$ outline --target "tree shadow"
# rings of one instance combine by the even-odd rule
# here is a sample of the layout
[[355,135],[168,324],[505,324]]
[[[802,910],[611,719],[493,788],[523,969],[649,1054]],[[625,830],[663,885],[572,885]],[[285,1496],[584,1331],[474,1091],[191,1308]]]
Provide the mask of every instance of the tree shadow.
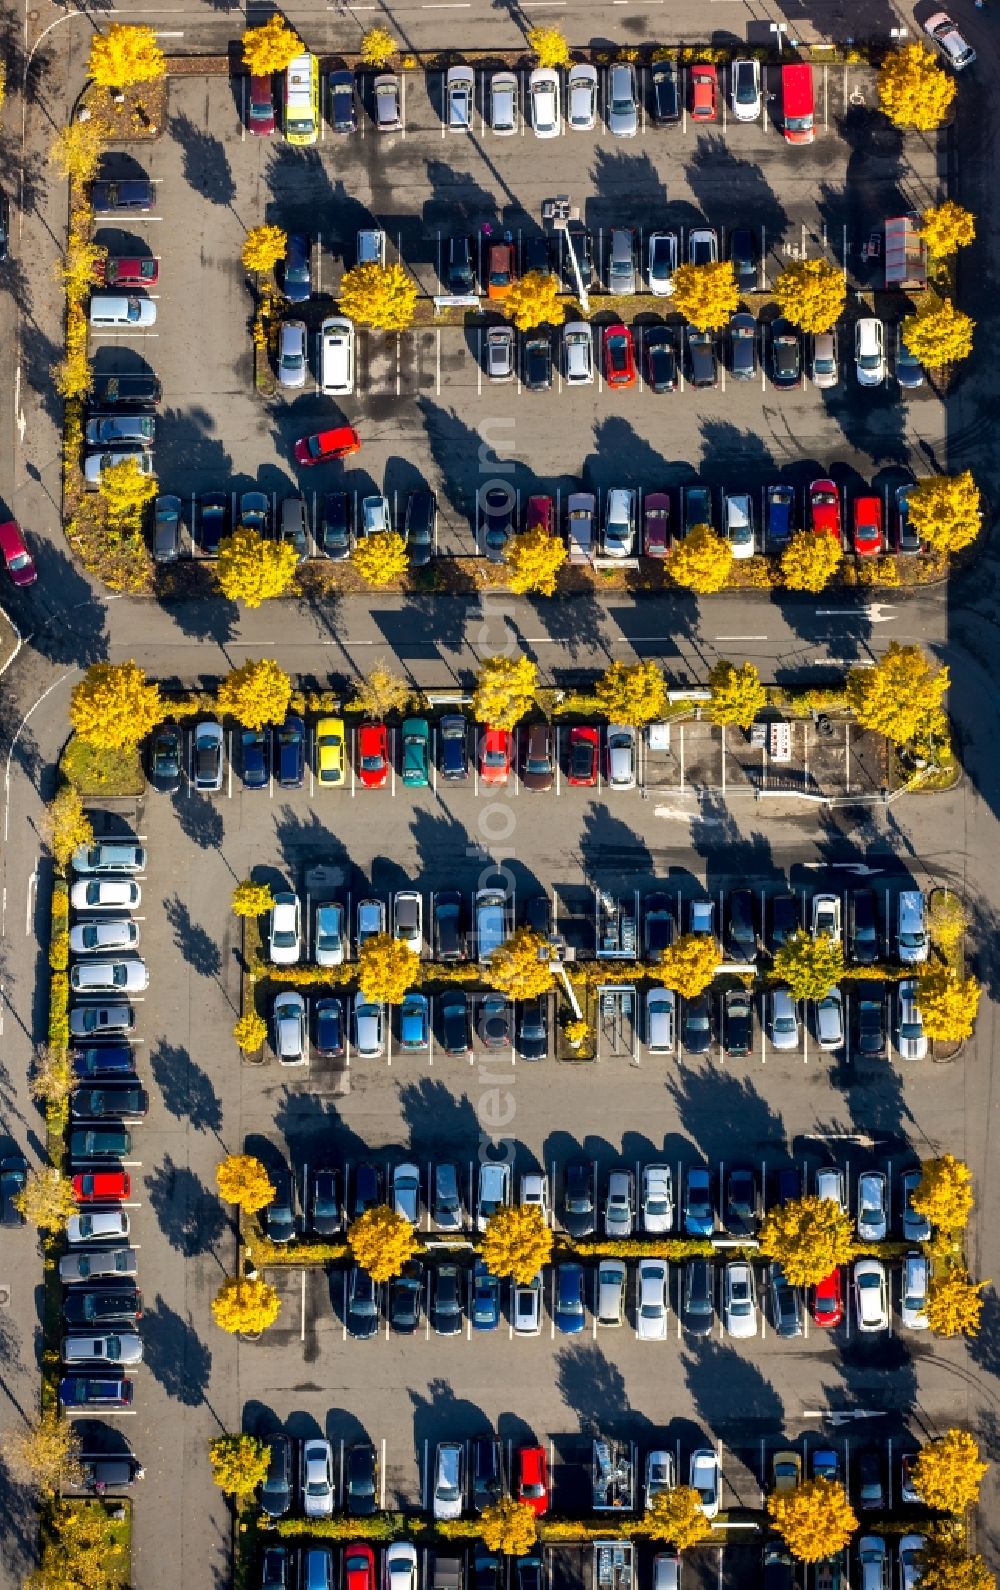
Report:
[[781,1114],[764,1098],[748,1078],[720,1065],[710,1064],[697,1068],[690,1064],[667,1076],[667,1089],[673,1099],[681,1125],[709,1164],[731,1156],[734,1141],[739,1141],[741,1154],[752,1159],[785,1147],[786,1128]]
[[161,1167],[154,1168],[147,1177],[146,1186],[150,1204],[171,1246],[189,1258],[212,1250],[228,1227],[227,1217],[217,1194],[210,1190],[196,1172],[185,1166],[177,1165],[168,1153]]
[[167,919],[174,931],[174,941],[183,958],[199,976],[218,978],[222,964],[221,952],[215,940],[205,928],[193,923],[188,906],[176,893],[164,903],[164,908]]
[[200,490],[207,481],[228,481],[233,473],[231,454],[222,438],[214,434],[217,420],[207,409],[192,405],[189,409],[165,408],[157,421],[157,467],[162,478],[170,480],[172,489],[189,501],[191,493]]
[[196,188],[212,203],[231,207],[237,191],[224,145],[220,140],[195,123],[185,114],[175,114],[170,117],[170,132],[183,153],[183,175],[190,187]]
[[344,842],[336,837],[314,812],[302,819],[290,805],[284,805],[275,817],[275,832],[284,863],[291,877],[295,875],[296,870],[308,864],[320,861],[330,863],[348,863],[348,853]]
[[788,217],[784,207],[756,162],[738,157],[721,133],[700,132],[693,156],[686,164],[685,175],[703,213],[711,224],[735,215],[751,223],[759,239],[763,228],[769,242],[781,242],[788,225]]
[[212,1353],[194,1325],[190,1316],[185,1320],[158,1292],[154,1309],[145,1308],[142,1323],[144,1362],[169,1397],[190,1408],[204,1404],[212,1366]]
[[[333,1099],[314,1091],[285,1087],[275,1105],[274,1122],[275,1128],[286,1148],[289,1162],[293,1165],[318,1166],[335,1162],[341,1165],[348,1161],[355,1165],[370,1158],[372,1152],[366,1139],[361,1136],[345,1121]],[[269,1145],[272,1158],[278,1151]]]
[[[751,1359],[708,1336],[694,1345],[686,1344],[682,1360],[684,1374],[696,1411],[706,1430],[714,1433],[725,1428],[730,1443],[738,1436],[759,1436],[762,1429],[769,1431],[783,1428],[785,1403],[776,1388]],[[757,1495],[749,1505],[758,1505]]]
[[558,1351],[556,1361],[556,1387],[564,1402],[576,1417],[581,1433],[588,1435],[602,1434],[612,1438],[636,1439],[637,1410],[631,1405],[623,1373],[595,1342],[579,1342]]
[[222,813],[211,797],[184,785],[171,799],[179,827],[186,838],[203,850],[221,850],[225,826]]
[[177,1119],[186,1121],[192,1129],[220,1134],[223,1120],[221,1101],[209,1076],[192,1058],[187,1049],[160,1037],[150,1051],[152,1073],[168,1113]]
[[[106,660],[108,653],[107,614],[99,588],[85,575],[63,541],[46,541],[39,550],[40,579],[28,590],[39,593],[34,604],[32,647],[53,664],[75,664],[83,670],[95,662]],[[37,615],[39,607],[45,615],[44,622],[38,624]],[[11,611],[18,615],[12,603]]]
[[460,1148],[466,1152],[469,1144],[477,1140],[480,1130],[476,1108],[465,1091],[460,1096],[452,1085],[423,1075],[417,1081],[404,1083],[399,1089],[399,1105],[402,1116],[409,1130],[410,1147],[414,1154],[437,1155],[438,1151],[448,1147]]
[[607,203],[613,205],[613,220],[615,225],[639,225],[648,221],[650,214],[660,214],[668,204],[668,193],[661,173],[649,155],[596,145],[590,175],[593,198],[588,201],[586,219],[588,225],[593,225],[598,211]]
[[594,801],[587,805],[580,837],[579,858],[588,882],[597,886],[611,888],[624,882],[630,889],[653,874],[653,857],[645,841],[603,801]]

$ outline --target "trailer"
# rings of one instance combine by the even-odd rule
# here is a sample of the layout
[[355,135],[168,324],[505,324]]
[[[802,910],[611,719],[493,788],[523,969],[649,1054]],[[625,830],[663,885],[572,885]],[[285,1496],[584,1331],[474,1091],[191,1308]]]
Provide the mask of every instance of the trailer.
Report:
[[612,1511],[630,1511],[634,1509],[635,1489],[636,1448],[634,1444],[595,1437],[592,1444],[592,1507],[595,1512]]
[[634,1545],[630,1540],[595,1540],[594,1547],[594,1590],[634,1590]]
[[912,214],[885,220],[885,286],[887,290],[921,290],[927,287],[927,250],[918,230],[919,216]]

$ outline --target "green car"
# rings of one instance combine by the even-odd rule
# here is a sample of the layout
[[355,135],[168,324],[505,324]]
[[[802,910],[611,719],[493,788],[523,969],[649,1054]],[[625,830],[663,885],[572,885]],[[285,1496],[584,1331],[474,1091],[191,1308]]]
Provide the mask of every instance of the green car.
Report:
[[427,720],[423,718],[405,719],[402,725],[402,778],[404,785],[415,787],[426,787],[429,782],[429,730]]

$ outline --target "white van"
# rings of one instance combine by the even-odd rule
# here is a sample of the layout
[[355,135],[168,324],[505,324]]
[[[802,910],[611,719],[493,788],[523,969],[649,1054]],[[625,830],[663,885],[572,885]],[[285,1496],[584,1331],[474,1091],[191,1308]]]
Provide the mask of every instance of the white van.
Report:
[[155,301],[135,295],[125,295],[105,293],[96,293],[91,296],[89,315],[90,325],[95,328],[142,327],[152,326],[156,322],[157,308]]
[[322,392],[327,395],[348,395],[353,393],[354,377],[354,323],[346,317],[328,317],[321,325],[319,354],[320,384]]

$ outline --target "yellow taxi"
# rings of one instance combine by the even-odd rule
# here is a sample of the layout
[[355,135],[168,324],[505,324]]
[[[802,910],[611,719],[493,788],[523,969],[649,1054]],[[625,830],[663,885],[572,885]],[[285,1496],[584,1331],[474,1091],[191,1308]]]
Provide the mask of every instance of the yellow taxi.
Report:
[[318,783],[324,787],[336,787],[344,784],[346,773],[346,748],[344,724],[342,719],[326,716],[317,723],[315,734],[316,760],[316,774]]

